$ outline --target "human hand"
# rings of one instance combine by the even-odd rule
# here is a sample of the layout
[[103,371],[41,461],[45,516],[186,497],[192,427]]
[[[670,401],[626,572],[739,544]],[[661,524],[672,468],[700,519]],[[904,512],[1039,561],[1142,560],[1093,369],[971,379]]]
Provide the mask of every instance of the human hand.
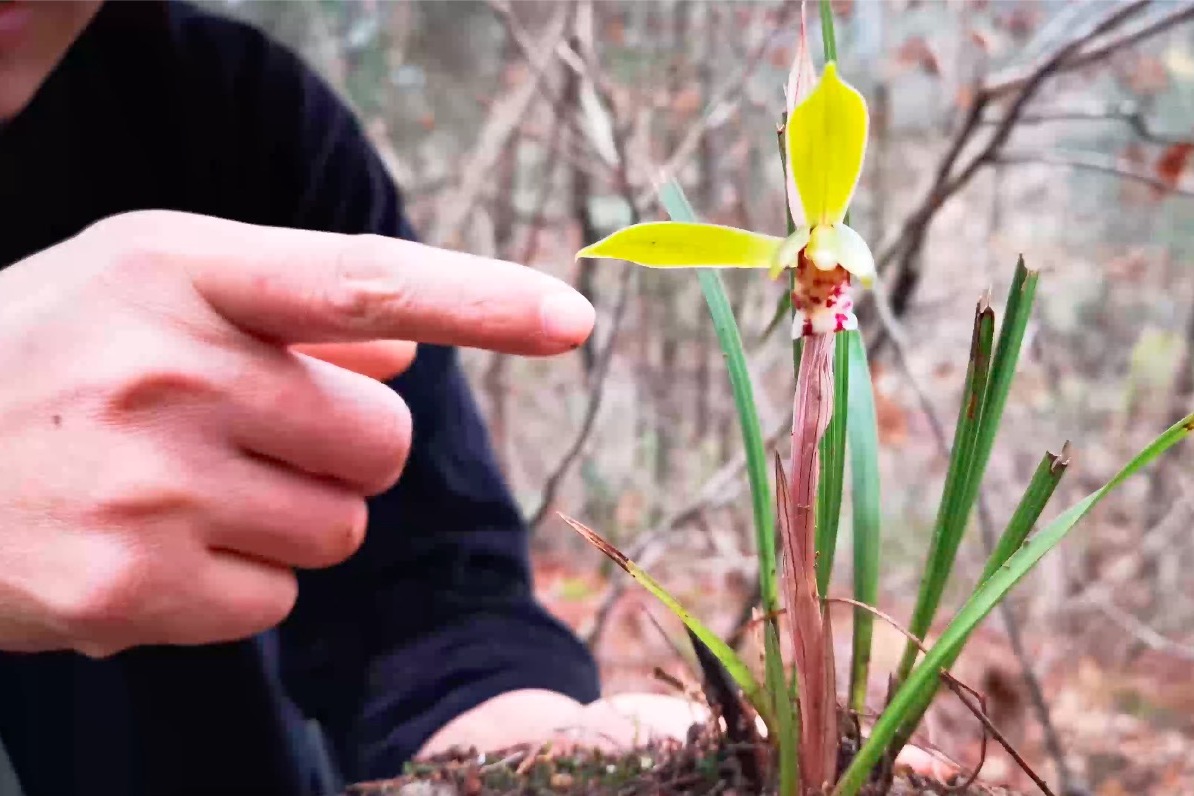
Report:
[[100,657],[134,645],[207,643],[241,638],[277,624],[289,611],[297,594],[294,568],[325,567],[342,561],[359,548],[366,524],[366,497],[390,488],[402,469],[411,438],[409,411],[397,395],[374,378],[331,364],[290,346],[322,346],[312,353],[385,348],[394,340],[482,347],[514,354],[551,355],[577,347],[592,330],[593,307],[564,283],[521,266],[390,239],[259,227],[201,216],[155,211],[116,216],[0,272],[0,371],[6,383],[0,394],[0,649],[26,651],[69,649]]
[[[503,694],[456,718],[432,737],[419,752],[419,757],[427,757],[457,747],[487,752],[497,751],[521,744],[551,744],[556,751],[565,752],[576,747],[595,748],[611,752],[628,751],[654,740],[684,740],[693,723],[707,722],[711,716],[707,706],[679,696],[642,692],[621,693],[584,705],[559,693],[529,689]],[[958,771],[941,757],[914,746],[906,746],[897,757],[897,765],[918,774],[943,780]]]
[[387,381],[401,374],[412,364],[417,352],[417,343],[395,340],[376,340],[350,343],[303,344],[290,346],[292,351],[310,356],[380,381]]

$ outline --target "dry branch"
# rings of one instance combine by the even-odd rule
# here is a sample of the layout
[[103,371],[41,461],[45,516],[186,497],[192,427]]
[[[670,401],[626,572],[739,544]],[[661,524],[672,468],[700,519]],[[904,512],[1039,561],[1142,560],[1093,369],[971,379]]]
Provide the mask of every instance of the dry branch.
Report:
[[[940,162],[927,192],[892,239],[880,246],[876,262],[891,286],[890,302],[895,315],[902,315],[919,281],[918,261],[933,218],[945,203],[968,184],[980,169],[1000,163],[1007,140],[1026,112],[1026,106],[1039,92],[1048,79],[1062,72],[1094,63],[1122,49],[1194,17],[1194,2],[1185,2],[1159,19],[1095,46],[1100,37],[1107,36],[1147,7],[1150,0],[1135,0],[1129,3],[1114,6],[1085,31],[1078,33],[1021,75],[975,87],[973,100],[963,121]],[[997,121],[989,123],[983,118],[986,110],[1005,97],[1009,98],[1007,108]],[[961,156],[975,144],[978,132],[993,125],[994,129],[975,154],[966,160]],[[873,349],[878,350],[888,339],[880,332]]]
[[531,74],[498,98],[480,131],[473,149],[463,160],[460,183],[442,198],[430,238],[439,245],[453,245],[488,184],[494,166],[538,95],[538,86],[545,77],[544,68],[562,40],[571,11],[571,5],[562,3],[534,45],[529,62],[532,67]]

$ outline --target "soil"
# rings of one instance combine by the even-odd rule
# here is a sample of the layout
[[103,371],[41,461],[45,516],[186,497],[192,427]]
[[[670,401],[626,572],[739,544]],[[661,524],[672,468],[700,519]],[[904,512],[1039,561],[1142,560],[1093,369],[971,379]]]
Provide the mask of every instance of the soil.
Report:
[[[659,796],[675,794],[746,796],[754,792],[741,775],[740,755],[752,753],[750,749],[734,749],[714,734],[695,725],[686,742],[664,742],[617,754],[593,750],[574,750],[570,752],[524,746],[483,754],[464,750],[454,751],[412,763],[400,778],[351,785],[344,796],[537,796],[548,794],[567,794],[574,796]],[[864,796],[1022,796],[1008,789],[975,784],[963,790],[902,773],[887,790],[869,786],[863,792]]]

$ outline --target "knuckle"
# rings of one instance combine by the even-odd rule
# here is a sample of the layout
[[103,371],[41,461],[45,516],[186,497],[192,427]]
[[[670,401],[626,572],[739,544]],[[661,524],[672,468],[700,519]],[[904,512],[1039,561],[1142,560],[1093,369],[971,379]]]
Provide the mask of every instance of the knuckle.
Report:
[[372,329],[402,310],[409,302],[409,292],[403,280],[399,278],[397,270],[386,266],[387,255],[384,249],[388,239],[372,234],[363,234],[350,237],[339,250],[324,300],[337,325],[343,325],[349,328]]
[[175,214],[170,211],[148,210],[121,213],[99,220],[83,231],[82,236],[100,242],[105,249],[113,253],[109,266],[114,270],[134,276],[147,275],[151,273],[160,274],[162,264],[169,256],[169,236],[162,234],[161,230],[167,228]]
[[72,637],[85,639],[84,645],[89,649],[85,654],[96,656],[112,654],[120,649],[109,639],[118,635],[119,626],[134,622],[139,613],[140,604],[148,592],[151,575],[151,567],[146,557],[125,543],[109,542],[91,551],[86,564],[59,597],[54,609]]
[[182,405],[190,405],[212,399],[222,392],[212,375],[176,366],[133,363],[108,374],[106,386],[101,390],[101,420],[118,423],[129,416]]
[[140,457],[133,456],[122,466],[98,474],[88,495],[86,519],[98,526],[127,531],[143,523],[181,516],[194,511],[199,501],[195,488],[171,473],[178,471],[178,466],[154,456]]

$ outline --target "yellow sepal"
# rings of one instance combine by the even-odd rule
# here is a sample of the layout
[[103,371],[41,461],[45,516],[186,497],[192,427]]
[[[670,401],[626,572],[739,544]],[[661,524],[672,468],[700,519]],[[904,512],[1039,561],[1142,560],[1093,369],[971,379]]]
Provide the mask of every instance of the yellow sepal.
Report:
[[783,239],[727,226],[678,222],[648,222],[623,228],[577,253],[576,258],[606,258],[626,260],[643,266],[659,268],[693,267],[770,268]]
[[788,171],[796,185],[808,225],[824,224],[833,225],[842,222],[858,181],[865,152],[869,123],[866,103],[861,94],[838,76],[836,63],[829,62],[813,92],[790,113],[786,127],[786,144],[788,155]]

